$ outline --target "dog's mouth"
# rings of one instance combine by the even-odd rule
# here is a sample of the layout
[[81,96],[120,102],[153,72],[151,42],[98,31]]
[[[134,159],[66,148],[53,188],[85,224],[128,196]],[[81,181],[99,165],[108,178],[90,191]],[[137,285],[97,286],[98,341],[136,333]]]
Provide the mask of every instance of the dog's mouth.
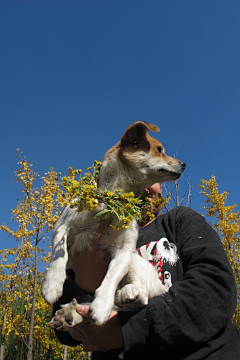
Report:
[[174,179],[172,180],[174,180],[178,179],[181,175],[183,173],[180,173],[176,172],[163,169],[160,169],[157,171],[163,174],[166,174],[171,177]]

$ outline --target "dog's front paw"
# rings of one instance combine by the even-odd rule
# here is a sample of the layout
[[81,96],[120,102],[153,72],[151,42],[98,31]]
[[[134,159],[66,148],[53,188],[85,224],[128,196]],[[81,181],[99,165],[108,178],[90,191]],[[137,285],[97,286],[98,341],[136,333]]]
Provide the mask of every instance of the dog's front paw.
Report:
[[42,289],[42,294],[45,300],[48,304],[52,304],[56,302],[62,295],[63,289],[63,283],[58,284],[54,283],[48,284],[49,283],[44,283]]
[[70,328],[83,321],[83,317],[79,314],[77,313],[76,308],[78,304],[76,299],[73,299],[70,303],[63,305],[61,305],[61,309],[57,310],[54,316],[49,323],[50,326],[58,330],[65,331],[66,331]]
[[113,301],[110,301],[110,299],[101,299],[97,296],[90,306],[90,315],[92,320],[96,325],[100,326],[102,325],[110,318],[111,312],[113,308]]

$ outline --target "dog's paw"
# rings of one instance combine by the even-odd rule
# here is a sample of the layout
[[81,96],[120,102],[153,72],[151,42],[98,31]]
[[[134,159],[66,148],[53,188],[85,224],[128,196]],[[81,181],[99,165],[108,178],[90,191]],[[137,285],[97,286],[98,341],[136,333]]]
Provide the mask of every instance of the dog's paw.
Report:
[[90,308],[90,314],[91,318],[94,323],[95,324],[99,326],[103,325],[110,317],[112,309],[113,309],[113,302],[111,302],[108,298],[107,302],[106,299],[101,299],[98,297],[96,297],[94,301],[91,303]]
[[148,297],[146,291],[145,292],[139,283],[139,285],[135,284],[128,284],[123,287],[123,288],[118,290],[115,296],[115,307],[117,310],[126,311],[137,311],[148,304]]
[[115,301],[116,299],[116,302],[122,304],[131,302],[135,300],[139,295],[139,289],[133,284],[127,284],[121,289],[117,291]]
[[78,304],[76,299],[73,299],[70,303],[63,305],[61,305],[61,309],[57,310],[54,316],[49,323],[50,326],[58,330],[65,331],[66,331],[70,328],[83,321],[83,317],[79,314],[77,313],[76,308]]
[[57,269],[53,271],[49,270],[46,275],[43,284],[41,291],[44,299],[45,299],[47,303],[52,304],[56,302],[62,295],[63,291],[63,284],[65,280],[66,276],[65,272],[59,271]]
[[63,283],[48,283],[44,282],[41,292],[42,292],[43,297],[47,303],[52,304],[56,302],[62,295],[63,289]]

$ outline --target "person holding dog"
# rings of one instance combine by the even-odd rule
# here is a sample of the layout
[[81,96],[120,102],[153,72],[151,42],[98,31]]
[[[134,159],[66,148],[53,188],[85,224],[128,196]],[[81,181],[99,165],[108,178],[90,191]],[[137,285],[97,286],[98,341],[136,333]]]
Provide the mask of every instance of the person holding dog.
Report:
[[[112,360],[123,359],[128,360],[158,358],[162,360],[224,360],[228,359],[235,360],[240,359],[240,335],[236,327],[232,324],[231,319],[236,306],[236,285],[232,270],[219,237],[202,216],[191,209],[184,207],[179,207],[156,217],[152,222],[139,229],[139,236],[137,247],[139,254],[148,259],[159,273],[159,277],[169,291],[163,295],[151,299],[146,307],[137,312],[112,312],[111,317],[104,326],[100,327],[84,322],[76,325],[67,332],[56,331],[57,337],[63,344],[74,346],[83,343],[84,350],[92,352],[92,360]],[[63,295],[54,306],[54,314],[61,304],[71,301],[73,297],[77,297],[78,303],[91,302],[95,290],[100,284],[106,272],[109,261],[101,254],[90,254],[82,258],[77,257],[71,259],[74,271],[68,271],[68,279],[65,284]],[[77,311],[86,318],[90,318],[88,305],[79,305]],[[156,184],[148,189],[154,198],[161,190],[160,184]],[[102,234],[108,225],[106,221],[99,230]]]

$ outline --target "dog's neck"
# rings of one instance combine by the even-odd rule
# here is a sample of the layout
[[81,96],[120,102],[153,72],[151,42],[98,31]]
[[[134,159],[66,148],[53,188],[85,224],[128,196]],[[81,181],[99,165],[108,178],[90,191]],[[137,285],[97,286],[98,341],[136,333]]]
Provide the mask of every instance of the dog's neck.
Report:
[[97,230],[95,234],[95,237],[94,246],[98,246],[98,244],[100,240],[106,231],[110,223],[110,218],[108,217],[109,218],[105,218],[101,220]]
[[102,189],[107,189],[114,192],[117,189],[124,193],[130,192],[134,192],[136,198],[144,192],[146,187],[144,183],[140,182],[135,173],[131,169],[129,166],[126,171],[126,166],[112,157],[108,161],[104,161],[100,172],[99,179],[99,187]]

